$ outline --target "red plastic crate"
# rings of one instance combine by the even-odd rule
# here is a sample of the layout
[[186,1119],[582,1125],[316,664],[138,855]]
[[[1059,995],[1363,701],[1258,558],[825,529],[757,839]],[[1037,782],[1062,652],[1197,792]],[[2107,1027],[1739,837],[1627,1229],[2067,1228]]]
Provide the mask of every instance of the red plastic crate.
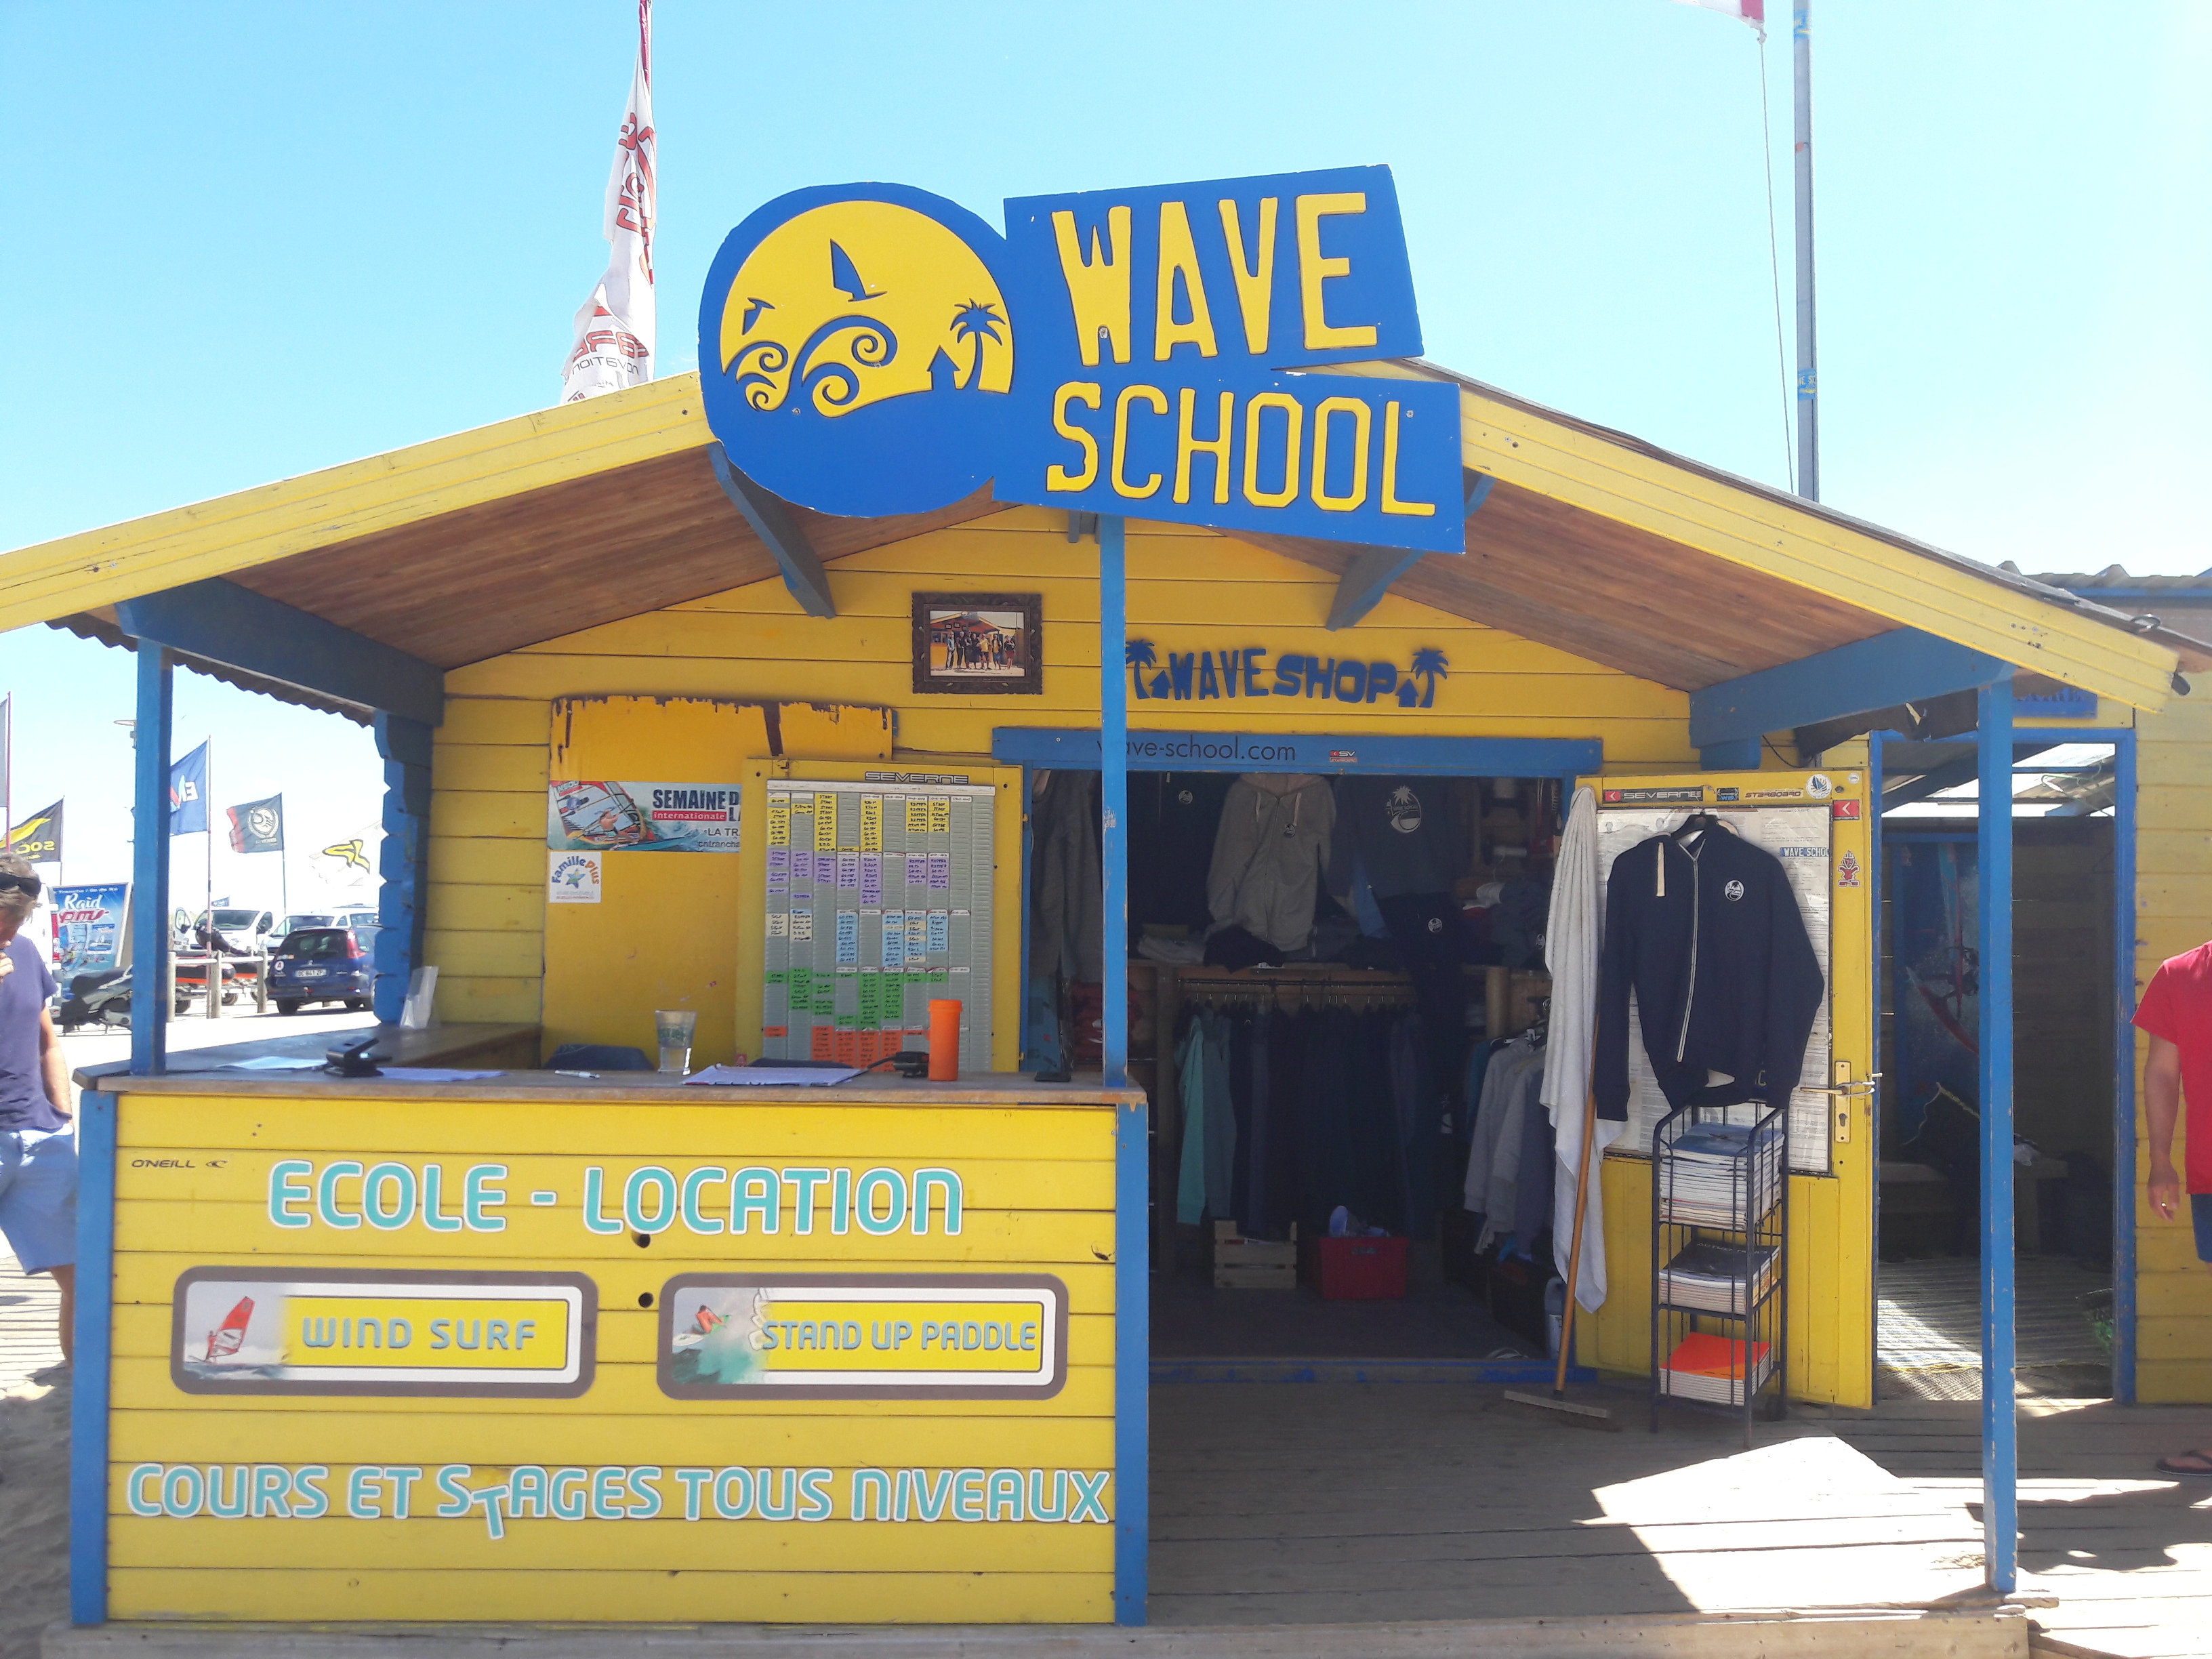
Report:
[[1323,1299],[1373,1299],[1401,1298],[1406,1295],[1407,1278],[1407,1240],[1401,1237],[1323,1237],[1316,1239],[1315,1286]]

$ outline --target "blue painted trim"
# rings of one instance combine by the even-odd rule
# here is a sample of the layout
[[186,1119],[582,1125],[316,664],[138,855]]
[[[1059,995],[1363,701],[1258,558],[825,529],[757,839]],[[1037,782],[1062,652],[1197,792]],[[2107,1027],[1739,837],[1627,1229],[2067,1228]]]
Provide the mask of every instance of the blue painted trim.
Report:
[[824,568],[784,502],[731,465],[723,445],[717,441],[708,447],[708,459],[719,484],[777,562],[788,591],[808,615],[827,618],[837,615]]
[[[1317,1383],[1359,1382],[1392,1384],[1441,1382],[1499,1386],[1540,1386],[1548,1391],[1555,1379],[1554,1362],[1540,1360],[1334,1358],[1261,1358],[1231,1359],[1158,1359],[1152,1362],[1150,1378],[1153,1387],[1239,1383],[1302,1385]],[[1570,1365],[1570,1382],[1596,1382],[1600,1374],[1590,1367]]]
[[1759,769],[1763,757],[1763,737],[1753,737],[1703,746],[1699,751],[1700,769],[1711,771],[1747,771]]
[[1115,1622],[1123,1626],[1148,1623],[1150,1302],[1148,1105],[1141,1102],[1117,1107],[1115,1248]]
[[[1371,548],[1356,556],[1340,577],[1325,628],[1333,631],[1352,628],[1371,612],[1397,580],[1412,569],[1424,556],[1423,549]],[[1488,497],[1496,482],[1492,475],[1480,474],[1466,492],[1462,518],[1471,517]]]
[[2113,1152],[2113,1243],[2114,1334],[2112,1381],[2116,1401],[2128,1407],[2137,1403],[2137,1327],[2138,1308],[2136,1212],[2137,1148],[2135,1009],[2137,937],[2137,735],[2130,728],[2115,738],[2115,800],[2113,902],[2114,952]]
[[118,1097],[89,1089],[79,1099],[76,1267],[70,1468],[70,1573],[71,1622],[79,1626],[103,1624],[107,1617],[109,1446],[112,1368],[112,1300]]
[[161,1006],[170,948],[169,927],[170,811],[168,796],[173,717],[173,671],[161,647],[143,645],[136,653],[136,701],[133,758],[134,784],[131,958],[133,984],[131,1071],[137,1075],[155,1075],[165,1070],[168,1008]]
[[374,721],[374,738],[385,766],[386,793],[380,818],[385,832],[380,853],[379,932],[373,948],[374,963],[374,1006],[379,1021],[396,1024],[403,1016],[406,994],[414,969],[422,965],[425,953],[427,872],[433,740],[429,726],[380,711]]
[[2017,1431],[2014,1261],[2013,817],[2009,805],[2014,741],[2012,694],[2009,676],[1978,689],[1977,738],[1980,799],[2005,807],[1978,812],[1978,925],[1982,978],[1979,1007],[1979,1076],[1981,1142],[1982,1458],[1986,1583],[1999,1594],[2011,1594],[2017,1586]]
[[[1124,745],[1130,770],[1241,772],[1259,769],[1316,773],[1535,778],[1595,775],[1603,768],[1603,745],[1600,740],[1161,731],[1140,730],[1128,734]],[[1088,728],[999,727],[993,733],[993,755],[999,763],[1079,770],[1100,768],[1099,733]]]
[[123,630],[138,639],[374,709],[388,709],[434,727],[442,722],[443,671],[413,656],[222,578],[211,578],[117,604],[117,616]]
[[1856,713],[1974,689],[2008,676],[2013,668],[1999,659],[1912,629],[1900,629],[1691,693],[1689,741],[1699,748],[1828,720]]

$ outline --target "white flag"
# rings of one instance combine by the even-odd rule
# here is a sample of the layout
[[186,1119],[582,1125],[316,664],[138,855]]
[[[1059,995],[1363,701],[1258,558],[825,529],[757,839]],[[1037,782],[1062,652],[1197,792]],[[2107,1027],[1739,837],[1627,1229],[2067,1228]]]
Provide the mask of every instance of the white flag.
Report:
[[633,82],[605,199],[603,233],[611,248],[605,273],[575,316],[574,344],[564,366],[562,402],[573,402],[652,380],[656,320],[652,241],[656,205],[655,153],[650,88],[651,0],[639,0],[639,48]]

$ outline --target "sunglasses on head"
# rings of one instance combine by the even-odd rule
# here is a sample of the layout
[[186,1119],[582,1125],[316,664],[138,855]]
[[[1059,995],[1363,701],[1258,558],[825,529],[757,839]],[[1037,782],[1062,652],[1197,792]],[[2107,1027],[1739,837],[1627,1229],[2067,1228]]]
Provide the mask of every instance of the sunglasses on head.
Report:
[[0,893],[14,890],[20,891],[33,898],[39,896],[42,890],[42,881],[34,875],[20,875],[0,871]]

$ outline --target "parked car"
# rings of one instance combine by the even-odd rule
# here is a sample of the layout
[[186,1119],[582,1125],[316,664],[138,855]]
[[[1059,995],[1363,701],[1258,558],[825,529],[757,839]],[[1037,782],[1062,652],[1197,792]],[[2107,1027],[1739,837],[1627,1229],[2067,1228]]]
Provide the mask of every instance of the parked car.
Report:
[[374,993],[373,928],[331,927],[301,929],[285,937],[269,959],[269,996],[280,1014],[290,1015],[311,1002],[340,1002],[349,1008],[365,1009],[371,1006]]
[[302,929],[346,925],[337,912],[318,913],[297,913],[287,915],[277,930],[280,939]]

